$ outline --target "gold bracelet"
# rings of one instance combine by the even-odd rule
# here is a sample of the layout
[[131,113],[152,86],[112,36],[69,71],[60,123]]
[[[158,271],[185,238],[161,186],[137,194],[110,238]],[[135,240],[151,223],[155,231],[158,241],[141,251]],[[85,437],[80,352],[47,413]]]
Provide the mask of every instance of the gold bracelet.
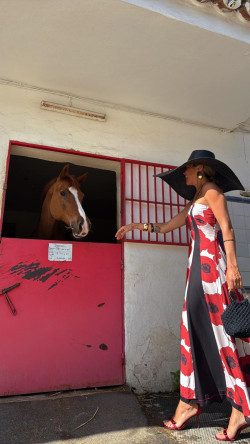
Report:
[[224,243],[230,241],[235,242],[235,239],[226,239],[228,240],[223,240]]
[[143,226],[143,231],[148,231],[149,225],[148,223],[144,223]]

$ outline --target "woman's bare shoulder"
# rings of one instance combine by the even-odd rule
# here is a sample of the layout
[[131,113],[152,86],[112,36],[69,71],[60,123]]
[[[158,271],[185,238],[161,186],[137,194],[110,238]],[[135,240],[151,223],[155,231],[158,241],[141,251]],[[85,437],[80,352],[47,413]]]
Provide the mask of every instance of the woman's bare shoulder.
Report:
[[203,186],[203,190],[204,194],[205,194],[211,190],[212,191],[214,191],[220,194],[224,194],[223,193],[222,189],[215,183],[213,182],[206,182]]
[[203,185],[202,196],[202,203],[203,203],[209,207],[213,207],[214,203],[219,203],[224,206],[225,198],[224,194],[222,190],[216,183],[212,182],[207,182]]

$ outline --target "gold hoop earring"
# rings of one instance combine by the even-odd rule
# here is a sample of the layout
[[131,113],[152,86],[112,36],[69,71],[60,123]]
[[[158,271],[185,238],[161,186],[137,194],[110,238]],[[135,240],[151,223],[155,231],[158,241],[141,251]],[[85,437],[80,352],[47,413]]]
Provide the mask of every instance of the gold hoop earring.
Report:
[[197,176],[200,181],[203,177],[202,173],[199,171],[198,170],[197,175]]

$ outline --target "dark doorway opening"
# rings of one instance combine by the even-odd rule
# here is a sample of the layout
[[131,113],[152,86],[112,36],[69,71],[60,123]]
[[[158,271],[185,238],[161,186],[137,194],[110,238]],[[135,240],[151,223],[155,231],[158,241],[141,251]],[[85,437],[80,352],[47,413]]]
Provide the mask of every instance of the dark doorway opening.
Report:
[[66,161],[62,162],[56,162],[24,156],[14,155],[10,155],[10,159],[2,231],[2,237],[15,238],[36,238],[36,231],[39,220],[41,205],[41,198],[44,186],[52,179],[58,176],[65,164],[69,164],[69,173],[77,177],[86,172],[88,173],[87,180],[80,186],[85,196],[83,202],[83,207],[92,224],[91,232],[84,238],[83,242],[91,242],[116,243],[115,234],[117,227],[117,211],[116,172],[110,170],[74,164]]

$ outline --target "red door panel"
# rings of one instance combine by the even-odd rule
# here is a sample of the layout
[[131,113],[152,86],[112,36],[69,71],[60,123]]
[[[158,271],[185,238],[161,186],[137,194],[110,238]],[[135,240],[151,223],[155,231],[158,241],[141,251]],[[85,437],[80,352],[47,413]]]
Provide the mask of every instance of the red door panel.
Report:
[[9,395],[122,384],[123,380],[122,354],[123,320],[121,280],[121,244],[73,243],[72,262],[48,261],[48,241],[3,238],[0,247],[0,291],[20,281],[20,285],[12,290],[8,294],[18,313],[13,315],[5,299],[4,295],[0,295],[0,396]]

